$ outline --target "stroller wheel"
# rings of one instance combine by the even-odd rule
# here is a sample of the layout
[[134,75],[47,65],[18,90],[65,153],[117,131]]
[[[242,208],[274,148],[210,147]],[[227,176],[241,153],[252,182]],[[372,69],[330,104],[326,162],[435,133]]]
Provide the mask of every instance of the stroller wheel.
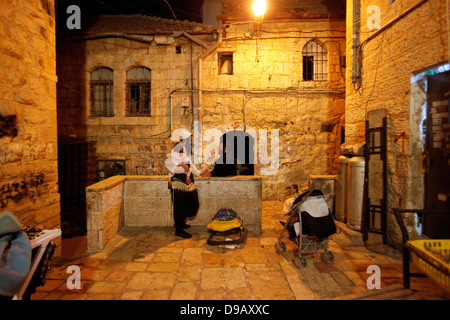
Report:
[[286,251],[286,244],[283,242],[279,242],[274,246],[276,246],[276,250],[278,254],[279,254],[284,251]]
[[334,256],[332,252],[330,251],[328,251],[329,260],[330,262],[334,260]]
[[306,258],[297,256],[297,257],[294,258],[293,262],[295,266],[299,269],[301,268],[299,267],[306,267],[307,263],[307,262]]
[[331,251],[327,251],[322,253],[321,254],[321,258],[322,262],[326,263],[330,261],[330,262],[334,260],[334,256],[332,252]]

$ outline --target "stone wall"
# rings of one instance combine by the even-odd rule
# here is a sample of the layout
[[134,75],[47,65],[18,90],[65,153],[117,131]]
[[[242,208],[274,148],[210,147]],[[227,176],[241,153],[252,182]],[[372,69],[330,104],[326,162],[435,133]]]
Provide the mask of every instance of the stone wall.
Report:
[[[93,252],[102,250],[109,240],[124,227],[138,228],[161,227],[169,227],[173,226],[172,204],[170,191],[167,187],[168,182],[166,176],[114,176],[90,186],[86,190],[88,221],[87,229],[88,251]],[[200,206],[197,215],[187,222],[194,226],[203,226],[206,233],[206,226],[220,208],[229,207],[234,208],[243,219],[245,227],[253,234],[260,234],[261,230],[262,207],[261,194],[262,186],[260,177],[240,177],[202,178],[198,177],[196,181]]]
[[[392,208],[421,208],[423,204],[423,175],[417,172],[419,155],[422,151],[419,141],[417,126],[414,119],[421,119],[422,106],[411,102],[411,78],[414,73],[448,60],[448,44],[447,9],[444,1],[440,0],[427,1],[404,17],[397,20],[387,28],[383,28],[390,21],[394,21],[399,15],[420,2],[408,0],[396,1],[391,4],[387,1],[361,1],[357,9],[361,24],[357,29],[359,33],[359,43],[365,42],[362,48],[360,61],[361,77],[356,84],[352,82],[352,62],[353,56],[352,27],[353,1],[347,1],[347,75],[345,121],[346,143],[365,142],[365,123],[367,112],[379,109],[386,109],[388,113],[388,207],[390,213]],[[378,29],[370,30],[367,21],[374,12],[367,13],[367,8],[371,5],[377,5],[380,10],[381,31],[374,38],[364,41]],[[390,242],[397,244],[400,240],[400,234],[392,215],[388,214],[388,233]]]
[[[149,36],[146,43],[120,38],[103,38],[90,41],[79,41],[63,43],[58,47],[60,55],[58,72],[60,79],[58,90],[59,108],[61,112],[59,136],[81,136],[96,143],[98,160],[125,160],[127,174],[166,174],[164,163],[166,156],[173,144],[170,139],[171,131],[177,128],[185,128],[190,129],[193,121],[192,109],[197,103],[196,95],[189,90],[196,85],[197,57],[202,53],[202,47],[182,37],[162,36],[165,40],[163,45],[151,44],[153,36]],[[137,66],[151,68],[151,117],[125,117],[125,92],[126,71]],[[90,72],[98,67],[108,67],[114,71],[114,117],[89,117],[89,86]],[[182,104],[183,98],[189,98],[188,106],[183,109]],[[181,47],[181,53],[176,53],[177,47]],[[206,41],[208,37],[203,35],[202,39]],[[72,60],[75,55],[75,64]]]
[[[345,53],[345,22],[337,20],[285,21],[269,21],[262,22],[258,35],[257,26],[251,22],[233,24],[224,22],[224,36],[216,50],[202,60],[202,103],[201,118],[203,129],[216,128],[222,131],[236,127],[243,130],[253,129],[258,131],[265,128],[269,137],[273,130],[279,132],[279,169],[272,175],[264,175],[260,169],[268,167],[257,160],[254,173],[263,177],[263,199],[277,199],[282,193],[286,186],[294,183],[306,185],[309,175],[335,174],[339,147],[341,142],[341,130],[344,126],[345,90],[345,69],[340,62]],[[327,52],[327,81],[304,81],[302,77],[302,51],[306,43],[313,39],[321,43]],[[220,74],[218,56],[225,53],[232,53],[233,70],[231,74]],[[272,140],[268,137],[268,150]]]
[[[206,48],[186,37],[160,36],[167,40],[156,43],[153,36],[139,36],[146,41],[136,41],[115,37],[61,43],[58,65],[59,83],[60,136],[75,136],[96,142],[98,160],[126,160],[126,174],[151,175],[167,175],[164,161],[172,146],[171,134],[179,128],[194,134],[195,121],[201,122],[203,133],[209,129],[219,130],[223,134],[234,128],[242,129],[267,130],[268,142],[261,146],[271,149],[271,132],[279,133],[279,165],[272,175],[266,175],[261,171],[269,165],[257,161],[254,174],[263,176],[263,199],[277,199],[289,183],[306,184],[309,174],[335,174],[338,153],[344,121],[345,95],[345,66],[341,63],[345,53],[345,20],[314,19],[310,20],[263,21],[258,38],[254,22],[223,24],[228,27],[221,30],[221,41],[215,38],[216,33],[193,35],[205,44]],[[125,72],[134,66],[144,66],[152,69],[152,117],[125,117]],[[114,117],[89,117],[89,74],[100,65],[114,69]],[[305,44],[313,38],[321,43],[327,52],[327,81],[302,81],[302,51]],[[219,74],[218,55],[225,52],[233,54],[233,74],[227,75]],[[203,149],[211,142],[205,137]],[[256,47],[257,40],[259,44],[257,62]]]
[[60,227],[60,212],[58,188],[56,96],[56,81],[55,22],[54,2],[50,0],[32,1],[6,1],[1,1],[0,30],[2,37],[0,44],[0,55],[2,62],[0,66],[0,191],[1,211],[11,211],[22,224],[51,229]]
[[123,226],[123,200],[124,182],[125,178],[122,176],[115,176],[90,186],[86,190],[87,222],[87,241],[88,251],[94,251],[103,249],[106,244],[114,235],[118,233]]
[[[261,223],[261,177],[243,177],[196,178],[196,183],[199,196],[200,207],[197,216],[189,224],[206,226],[214,215],[220,208],[229,207],[233,207],[245,221],[245,225],[254,229],[253,231],[260,231]],[[124,198],[124,224],[127,226],[172,226],[173,224],[171,197],[169,189],[167,187],[167,177],[153,177],[130,177],[125,181]]]

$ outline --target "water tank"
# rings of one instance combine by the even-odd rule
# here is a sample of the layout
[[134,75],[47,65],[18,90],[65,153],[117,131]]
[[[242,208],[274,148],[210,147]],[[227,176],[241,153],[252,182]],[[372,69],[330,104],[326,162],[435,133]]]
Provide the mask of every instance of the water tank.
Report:
[[336,192],[335,199],[335,219],[342,222],[346,222],[346,186],[348,166],[348,162],[350,157],[344,155],[340,155],[337,160],[337,178],[341,181],[342,185],[340,189]]
[[348,162],[348,168],[346,185],[347,217],[347,225],[350,229],[357,230],[361,230],[363,225],[363,204],[364,184],[365,162],[363,157],[356,156],[351,158]]

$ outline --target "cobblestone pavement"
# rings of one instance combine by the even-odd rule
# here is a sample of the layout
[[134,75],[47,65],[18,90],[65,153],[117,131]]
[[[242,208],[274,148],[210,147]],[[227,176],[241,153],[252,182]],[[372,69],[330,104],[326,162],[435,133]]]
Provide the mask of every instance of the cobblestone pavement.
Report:
[[[369,265],[379,265],[381,272],[381,286],[402,283],[402,262],[400,253],[390,248],[383,247],[380,253],[350,242],[340,229],[329,242],[329,250],[334,253],[334,261],[323,263],[319,254],[308,254],[306,267],[297,268],[293,263],[297,248],[294,242],[286,240],[287,250],[279,255],[274,248],[282,229],[280,222],[288,218],[281,214],[282,203],[278,201],[264,201],[263,205],[262,234],[256,237],[249,233],[245,246],[229,249],[206,244],[208,233],[206,227],[193,227],[189,230],[194,236],[190,239],[183,239],[175,236],[172,228],[155,228],[144,230],[124,230],[110,241],[103,252],[87,255],[83,252],[83,238],[65,240],[63,246],[63,257],[70,251],[72,257],[55,258],[52,270],[47,277],[45,286],[38,287],[36,292],[31,296],[31,300],[318,300],[331,299],[368,290],[366,282],[370,274],[366,272]],[[450,299],[449,295],[427,278],[412,278],[411,288],[426,299]],[[66,273],[69,265],[80,266],[81,289],[68,289],[67,280],[72,273]]]

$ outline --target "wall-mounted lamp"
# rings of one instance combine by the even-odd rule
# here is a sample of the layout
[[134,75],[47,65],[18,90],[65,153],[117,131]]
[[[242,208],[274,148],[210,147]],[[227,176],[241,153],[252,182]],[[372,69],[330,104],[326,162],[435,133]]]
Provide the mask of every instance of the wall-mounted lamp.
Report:
[[265,0],[255,0],[253,4],[253,9],[255,17],[255,21],[257,25],[257,37],[256,42],[257,40],[256,47],[256,62],[259,62],[259,27],[263,20],[265,11],[267,5]]
[[253,4],[253,9],[255,17],[255,22],[260,23],[262,22],[266,8],[267,5],[265,0],[255,0]]

